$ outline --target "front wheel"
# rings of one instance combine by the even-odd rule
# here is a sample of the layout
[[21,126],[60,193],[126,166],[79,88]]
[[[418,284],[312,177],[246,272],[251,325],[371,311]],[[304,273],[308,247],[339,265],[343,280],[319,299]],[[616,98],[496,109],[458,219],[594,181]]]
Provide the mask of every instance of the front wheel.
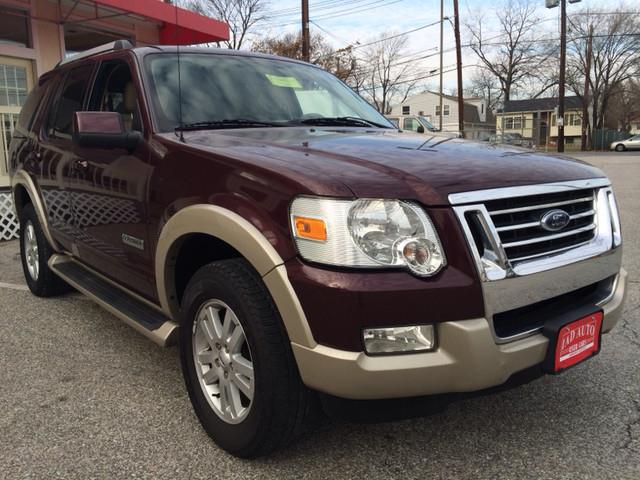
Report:
[[625,146],[621,144],[620,144],[616,146],[615,149],[617,152],[621,152],[625,151]]
[[33,205],[29,203],[22,210],[20,217],[20,250],[23,269],[26,282],[31,292],[36,296],[45,297],[55,296],[72,290],[72,288],[53,272],[47,264],[54,252],[45,236]]
[[189,282],[183,297],[180,341],[182,369],[187,389],[196,414],[207,433],[220,447],[237,456],[251,458],[269,453],[287,444],[300,429],[308,407],[309,392],[301,382],[287,336],[278,313],[260,277],[244,259],[231,259],[212,263],[199,269]]

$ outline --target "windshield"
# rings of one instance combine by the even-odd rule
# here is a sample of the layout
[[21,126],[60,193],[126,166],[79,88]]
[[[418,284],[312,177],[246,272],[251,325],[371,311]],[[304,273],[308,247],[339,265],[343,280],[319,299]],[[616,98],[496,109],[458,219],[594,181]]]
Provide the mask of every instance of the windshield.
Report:
[[[206,53],[180,53],[180,72],[182,115],[182,122],[179,121],[177,54],[150,54],[145,59],[145,68],[150,85],[152,107],[159,131],[172,131],[180,125],[241,120],[249,127],[249,121],[280,126],[311,123],[316,118],[360,119],[389,128],[393,127],[387,120],[348,87],[332,75],[318,68],[285,60]],[[238,125],[230,124],[224,128],[238,128]]]
[[419,117],[419,118],[424,127],[433,132],[437,131],[437,128],[426,118],[422,116]]

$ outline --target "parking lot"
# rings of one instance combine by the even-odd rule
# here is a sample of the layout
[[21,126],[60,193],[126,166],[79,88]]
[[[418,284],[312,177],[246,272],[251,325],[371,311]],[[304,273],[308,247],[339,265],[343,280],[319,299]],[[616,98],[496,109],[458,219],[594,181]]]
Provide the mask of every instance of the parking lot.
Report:
[[[189,403],[181,377],[177,348],[159,348],[78,293],[47,301],[33,296],[25,289],[16,241],[0,243],[0,477],[9,479],[28,478],[365,478],[486,479],[505,478],[572,478],[640,479],[640,154],[581,154],[584,160],[604,169],[613,181],[621,211],[624,237],[624,264],[629,273],[628,297],[623,320],[612,333],[604,337],[600,356],[557,377],[547,376],[514,389],[458,400],[437,413],[429,410],[430,401],[424,400],[425,414],[409,419],[390,422],[327,420],[287,450],[257,461],[238,460],[217,448],[202,431]],[[403,409],[401,401],[388,406]]]

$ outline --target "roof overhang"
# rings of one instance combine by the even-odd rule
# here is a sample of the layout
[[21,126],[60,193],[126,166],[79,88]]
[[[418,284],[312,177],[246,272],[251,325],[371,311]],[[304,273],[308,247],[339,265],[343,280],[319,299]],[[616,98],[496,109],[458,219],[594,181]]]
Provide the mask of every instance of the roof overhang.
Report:
[[122,11],[124,15],[134,15],[160,24],[160,33],[159,38],[160,44],[171,45],[183,45],[209,43],[227,40],[229,36],[229,29],[226,23],[202,15],[164,2],[160,0],[92,0],[96,5],[107,7],[111,10]]

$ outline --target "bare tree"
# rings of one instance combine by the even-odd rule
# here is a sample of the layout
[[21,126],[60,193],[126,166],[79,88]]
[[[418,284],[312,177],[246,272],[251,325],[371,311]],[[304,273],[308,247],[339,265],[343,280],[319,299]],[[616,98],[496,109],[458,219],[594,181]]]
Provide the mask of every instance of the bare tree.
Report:
[[631,79],[613,89],[611,96],[608,103],[608,107],[604,117],[607,119],[607,126],[620,129],[628,132],[631,128],[632,121],[640,118],[640,81]]
[[380,113],[387,114],[391,112],[392,105],[404,102],[417,83],[414,67],[411,62],[399,62],[406,48],[407,36],[394,37],[388,33],[383,33],[364,51],[364,58],[360,63],[358,71],[354,73],[354,77],[364,80],[359,91],[369,98],[371,102]]
[[485,101],[489,110],[494,111],[498,106],[502,97],[502,90],[500,89],[498,80],[491,72],[484,68],[479,68],[473,73],[466,89],[466,96],[479,97]]
[[[539,75],[541,71],[541,66],[546,59],[550,57],[551,52],[544,46],[544,42],[537,42],[543,35],[539,23],[540,19],[536,12],[536,4],[531,0],[505,0],[488,13],[478,12],[470,13],[469,17],[475,19],[465,24],[469,37],[469,45],[478,57],[486,69],[494,75],[499,82],[503,100],[509,101],[515,88],[523,85],[526,81]],[[493,21],[497,20],[499,27],[499,34],[492,33],[489,37],[484,29],[493,30],[493,27],[488,27],[487,13]]]
[[[320,33],[312,32],[310,42],[310,63],[318,65],[345,81],[349,81],[352,74],[355,69],[355,60],[352,49],[350,47],[337,50],[332,47]],[[280,36],[270,36],[264,37],[253,43],[252,50],[296,59],[302,59],[302,40],[300,32],[296,33],[291,32]]]
[[592,56],[592,65],[589,77],[590,93],[590,101],[592,112],[591,128],[605,128],[605,115],[615,97],[623,92],[626,84],[640,75],[640,35],[640,17],[623,13],[629,9],[622,4],[614,14],[601,15],[599,11],[587,9],[572,17],[570,33],[571,41],[568,45],[568,71],[567,80],[570,87],[577,95],[582,96],[586,70],[586,45],[590,28],[593,27]]
[[190,9],[225,22],[229,25],[230,36],[229,40],[222,42],[228,49],[240,49],[246,41],[248,32],[259,23],[266,18],[266,8],[268,4],[268,0],[189,0],[188,5]]

